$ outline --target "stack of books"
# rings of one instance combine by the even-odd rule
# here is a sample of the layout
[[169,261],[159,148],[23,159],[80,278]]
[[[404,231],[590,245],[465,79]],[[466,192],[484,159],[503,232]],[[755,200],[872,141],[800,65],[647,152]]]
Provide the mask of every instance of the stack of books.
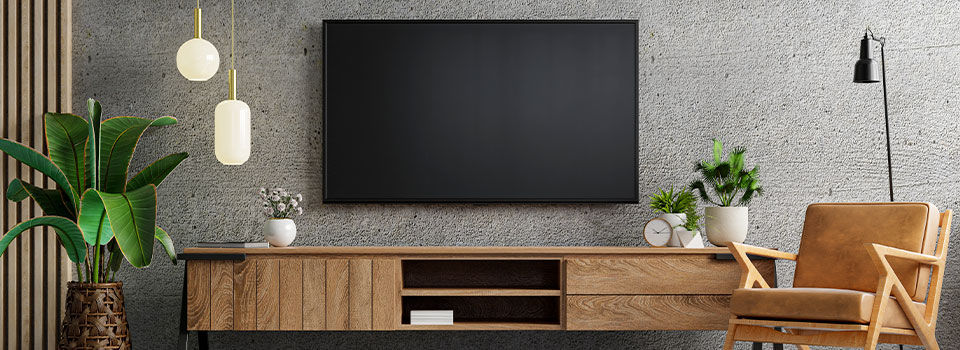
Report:
[[453,310],[410,310],[410,325],[453,325]]

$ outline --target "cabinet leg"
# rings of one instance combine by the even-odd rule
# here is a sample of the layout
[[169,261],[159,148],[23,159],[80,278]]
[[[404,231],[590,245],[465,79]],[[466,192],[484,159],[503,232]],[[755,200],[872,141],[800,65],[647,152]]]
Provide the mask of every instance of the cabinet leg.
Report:
[[763,343],[758,342],[753,342],[752,349],[753,350],[762,350],[763,347]]
[[197,332],[198,336],[198,341],[199,349],[202,350],[208,350],[209,348],[208,332],[204,331],[199,331]]
[[187,302],[186,298],[187,294],[187,289],[186,268],[184,268],[183,288],[182,292],[180,313],[180,317],[178,341],[175,348],[182,350],[188,350],[189,342],[188,343],[189,335],[187,328]]

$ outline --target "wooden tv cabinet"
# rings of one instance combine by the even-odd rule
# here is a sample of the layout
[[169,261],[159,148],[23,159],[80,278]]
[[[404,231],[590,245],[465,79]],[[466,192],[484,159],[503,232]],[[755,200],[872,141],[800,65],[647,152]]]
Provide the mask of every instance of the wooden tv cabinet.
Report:
[[[722,330],[727,329],[729,296],[740,281],[740,268],[726,248],[554,247],[291,247],[250,249],[188,248],[179,256],[186,261],[183,332],[199,330],[202,343],[207,331],[366,330],[384,331],[399,330]],[[454,309],[454,325],[410,325],[409,310]],[[755,263],[767,281],[776,281],[774,260],[760,260]]]

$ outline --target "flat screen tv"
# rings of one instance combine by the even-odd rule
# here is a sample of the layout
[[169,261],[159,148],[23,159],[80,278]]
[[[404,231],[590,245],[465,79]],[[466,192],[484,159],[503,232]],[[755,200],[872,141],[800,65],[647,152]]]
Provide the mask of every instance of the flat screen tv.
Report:
[[581,202],[632,203],[638,202],[638,22],[630,20],[520,21],[329,20],[323,23],[323,193],[325,202],[535,202],[548,203]]

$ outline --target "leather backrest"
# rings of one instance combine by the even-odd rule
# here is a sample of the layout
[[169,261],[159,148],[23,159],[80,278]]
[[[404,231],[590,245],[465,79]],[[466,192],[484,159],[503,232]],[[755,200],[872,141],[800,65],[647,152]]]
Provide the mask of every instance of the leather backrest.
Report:
[[[794,278],[794,287],[833,288],[875,292],[879,281],[879,273],[864,244],[875,243],[921,253],[933,255],[939,230],[939,211],[930,203],[821,203],[808,206],[805,218]],[[925,298],[930,274],[930,267],[903,260],[890,258],[890,263],[914,301],[921,301]]]

